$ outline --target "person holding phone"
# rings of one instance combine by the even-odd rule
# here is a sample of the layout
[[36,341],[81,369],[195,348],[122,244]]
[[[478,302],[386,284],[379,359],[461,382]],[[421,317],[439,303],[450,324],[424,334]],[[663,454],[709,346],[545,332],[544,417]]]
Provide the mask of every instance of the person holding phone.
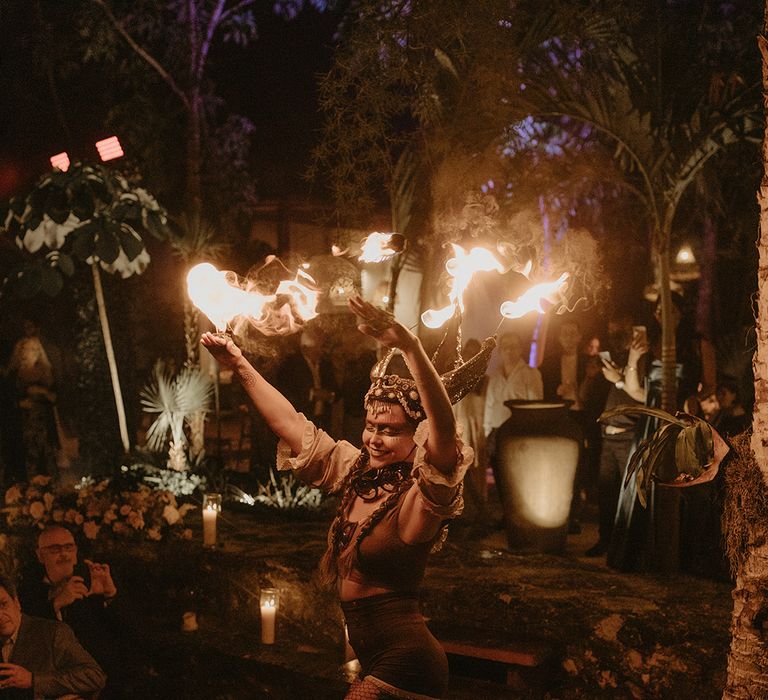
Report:
[[69,625],[82,645],[111,676],[116,636],[112,631],[113,626],[108,608],[117,596],[118,590],[112,577],[109,565],[85,559],[78,563],[78,548],[72,532],[63,526],[54,524],[46,527],[40,532],[35,553],[40,566],[23,576],[19,590],[19,595],[24,611],[30,615],[62,621]]
[[[585,552],[585,556],[592,557],[602,556],[608,552],[613,535],[617,505],[620,497],[625,468],[636,437],[635,429],[638,422],[637,416],[620,415],[601,423],[602,438],[598,478],[599,537],[597,542]],[[645,403],[646,393],[643,378],[645,373],[643,356],[648,352],[647,338],[638,326],[632,327],[629,317],[622,317],[608,323],[610,354],[601,355],[602,373],[609,386],[604,408],[608,410],[620,405]]]

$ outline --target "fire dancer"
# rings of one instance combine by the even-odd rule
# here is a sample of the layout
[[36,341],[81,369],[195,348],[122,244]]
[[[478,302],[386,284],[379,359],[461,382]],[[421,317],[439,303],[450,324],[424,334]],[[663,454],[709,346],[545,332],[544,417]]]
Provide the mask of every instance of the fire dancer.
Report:
[[[208,333],[200,340],[223,366],[232,369],[257,409],[279,438],[277,469],[291,469],[306,483],[342,495],[320,568],[328,584],[337,584],[352,646],[364,670],[347,695],[347,700],[386,698],[442,698],[447,687],[448,669],[445,652],[426,627],[418,606],[418,592],[428,556],[443,541],[448,521],[463,510],[462,481],[473,454],[458,436],[451,404],[472,389],[483,374],[495,341],[490,338],[474,358],[441,377],[432,364],[417,337],[387,313],[358,298],[349,303],[362,322],[358,329],[391,350],[373,369],[371,386],[365,398],[366,418],[361,450],[346,441],[336,441],[313,424],[255,370],[229,337]],[[398,360],[406,360],[395,375],[393,369]]]

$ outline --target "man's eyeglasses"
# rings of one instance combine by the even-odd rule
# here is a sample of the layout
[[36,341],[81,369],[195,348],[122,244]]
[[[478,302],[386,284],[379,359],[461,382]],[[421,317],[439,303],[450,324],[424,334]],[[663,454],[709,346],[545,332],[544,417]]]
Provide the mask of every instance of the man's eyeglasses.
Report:
[[67,553],[73,553],[76,549],[76,543],[67,543],[65,544],[56,544],[44,546],[39,549],[44,551],[55,555],[66,552]]

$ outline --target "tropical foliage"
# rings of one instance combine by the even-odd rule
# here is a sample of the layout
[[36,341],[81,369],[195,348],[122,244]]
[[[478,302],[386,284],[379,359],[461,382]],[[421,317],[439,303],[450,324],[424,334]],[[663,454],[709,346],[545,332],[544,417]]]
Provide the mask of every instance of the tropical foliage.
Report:
[[619,415],[641,415],[661,422],[660,427],[639,445],[630,458],[625,475],[625,484],[636,478],[637,497],[643,507],[647,507],[649,490],[653,481],[676,486],[690,486],[710,480],[716,475],[721,461],[729,449],[711,425],[697,417],[681,413],[674,416],[663,410],[639,405],[623,405],[604,412],[598,420],[605,421]]
[[122,173],[103,165],[75,163],[65,172],[55,170],[43,176],[28,195],[12,197],[4,212],[3,229],[25,255],[22,265],[4,282],[25,299],[41,292],[54,297],[63,289],[65,278],[72,276],[77,262],[96,263],[105,271],[125,278],[143,272],[149,262],[149,256],[140,232],[147,231],[159,239],[166,237],[166,215],[153,196],[142,187],[133,185]]
[[204,455],[204,426],[206,415],[210,408],[213,384],[209,377],[198,368],[185,366],[174,376],[159,360],[155,365],[150,382],[140,392],[142,406],[145,412],[158,415],[145,433],[149,450],[158,451],[169,450],[168,466],[178,472],[187,469],[187,445],[189,461],[194,464],[200,461]]
[[41,179],[28,196],[12,198],[4,218],[4,230],[15,239],[17,245],[25,254],[21,266],[6,277],[4,283],[22,296],[31,296],[41,291],[53,297],[63,288],[64,277],[74,275],[76,260],[90,266],[101,328],[110,372],[124,454],[130,450],[130,441],[101,278],[100,268],[125,278],[143,272],[150,259],[139,231],[147,230],[159,239],[165,236],[166,215],[157,202],[144,188],[132,185],[125,176],[105,166],[76,163],[65,172],[55,169]]
[[[637,199],[650,241],[662,305],[664,381],[663,406],[673,408],[675,351],[671,311],[669,247],[680,202],[706,167],[726,148],[744,139],[753,139],[759,127],[756,79],[745,58],[759,20],[753,4],[704,2],[656,3],[640,7],[635,3],[520,2],[513,5],[487,0],[473,4],[471,13],[459,2],[387,3],[367,2],[354,4],[334,65],[322,83],[321,103],[326,115],[325,137],[316,154],[317,166],[327,168],[338,204],[346,210],[372,206],[371,192],[388,191],[394,211],[409,198],[400,196],[408,172],[421,172],[418,206],[433,209],[416,228],[422,238],[431,235],[434,219],[456,196],[458,186],[492,187],[519,208],[531,197],[531,182],[537,183],[542,218],[555,208],[566,220],[581,208],[600,210],[601,200],[616,196],[617,188]],[[505,183],[488,176],[522,150],[532,155],[526,162]],[[400,159],[407,153],[419,166],[402,170]],[[574,178],[560,176],[569,163],[575,165]],[[552,178],[537,177],[542,170]]]
[[258,503],[281,510],[307,510],[314,511],[320,508],[323,499],[321,491],[296,480],[291,473],[283,473],[276,477],[275,470],[270,470],[269,481],[265,484],[259,483],[257,495],[253,496],[232,485],[230,489],[236,500],[251,505]]

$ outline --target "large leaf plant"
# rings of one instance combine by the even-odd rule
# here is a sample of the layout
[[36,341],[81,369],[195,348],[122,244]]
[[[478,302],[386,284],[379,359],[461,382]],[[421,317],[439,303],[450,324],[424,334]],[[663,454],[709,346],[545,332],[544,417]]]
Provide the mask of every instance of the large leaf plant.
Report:
[[710,481],[716,476],[721,462],[730,448],[713,427],[698,417],[679,412],[673,415],[661,409],[639,405],[622,405],[604,412],[598,420],[605,421],[620,415],[642,415],[659,422],[659,427],[647,438],[641,442],[630,458],[625,475],[625,486],[635,479],[638,499],[643,507],[647,506],[647,495],[653,481],[669,486],[680,487],[691,486]]
[[149,262],[149,256],[140,232],[148,232],[159,239],[166,238],[166,214],[152,195],[117,171],[104,165],[78,162],[66,171],[55,169],[41,178],[29,194],[12,198],[5,206],[1,220],[4,233],[12,237],[22,254],[20,264],[3,280],[3,292],[29,298],[41,292],[53,298],[63,289],[65,280],[73,275],[78,264],[90,266],[116,404],[122,445],[126,454],[130,448],[125,412],[110,331],[101,279],[101,270],[126,278],[143,272]]

